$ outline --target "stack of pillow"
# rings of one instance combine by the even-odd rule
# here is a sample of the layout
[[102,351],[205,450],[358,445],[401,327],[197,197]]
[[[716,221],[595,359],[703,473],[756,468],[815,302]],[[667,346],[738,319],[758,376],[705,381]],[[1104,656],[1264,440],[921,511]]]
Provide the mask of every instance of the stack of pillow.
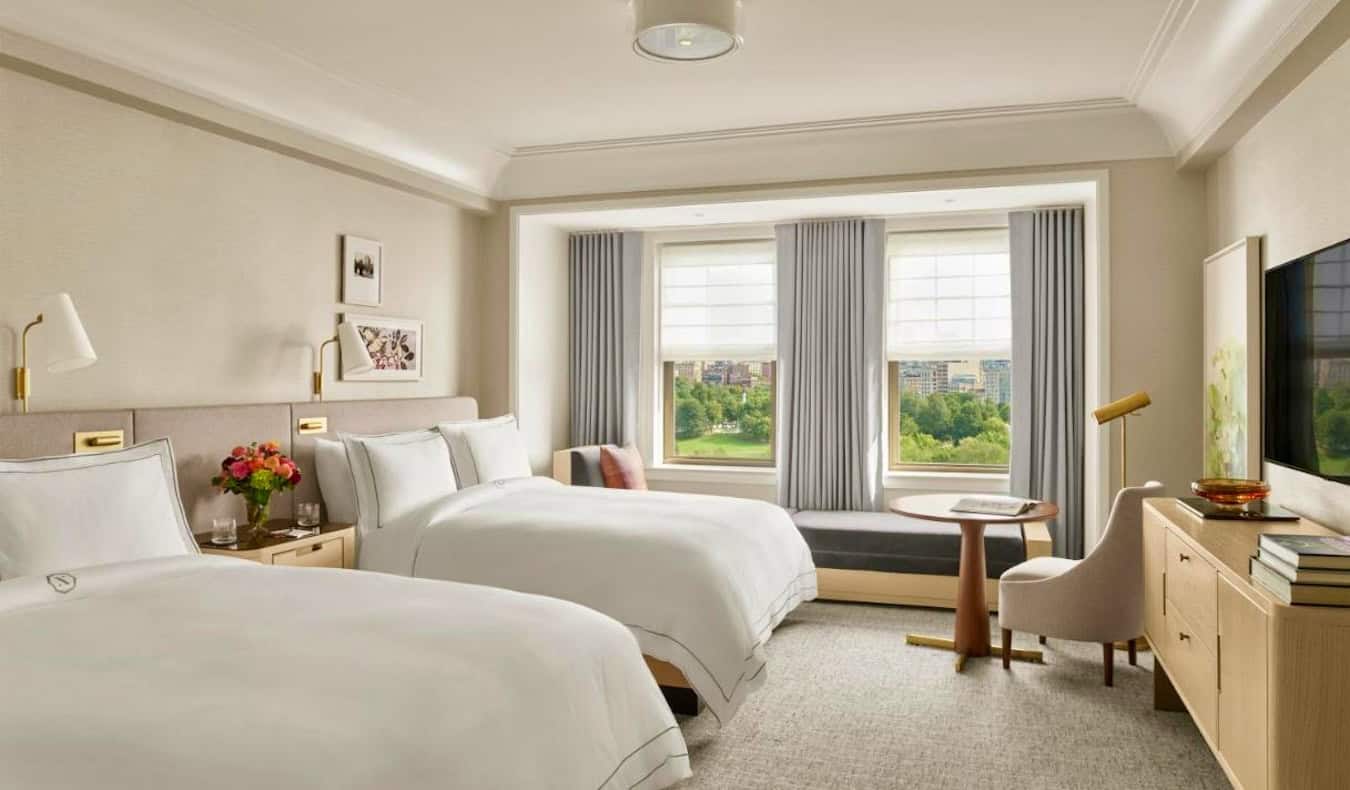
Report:
[[315,439],[315,465],[321,491],[331,522],[357,524],[362,530],[389,524],[443,496],[478,484],[532,476],[531,468],[524,442],[513,414],[491,419],[442,423],[434,428],[380,435],[339,434],[339,440]]

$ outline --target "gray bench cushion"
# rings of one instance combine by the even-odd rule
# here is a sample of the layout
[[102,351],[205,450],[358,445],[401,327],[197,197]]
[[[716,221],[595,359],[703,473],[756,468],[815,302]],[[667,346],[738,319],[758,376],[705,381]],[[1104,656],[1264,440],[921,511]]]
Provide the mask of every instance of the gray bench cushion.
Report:
[[600,446],[590,446],[588,447],[575,448],[570,451],[571,484],[577,486],[605,487],[600,462]]
[[[817,567],[825,568],[952,576],[959,575],[960,525],[934,522],[881,512],[800,511],[793,514],[793,519],[810,548]],[[985,534],[987,578],[996,579],[1005,571],[1027,559],[1020,525],[988,525]]]

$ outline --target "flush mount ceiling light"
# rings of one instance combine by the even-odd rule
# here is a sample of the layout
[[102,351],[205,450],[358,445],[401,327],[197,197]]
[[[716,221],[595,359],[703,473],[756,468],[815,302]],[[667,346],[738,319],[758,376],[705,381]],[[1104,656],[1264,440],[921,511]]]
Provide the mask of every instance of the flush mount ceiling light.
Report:
[[733,53],[741,46],[743,40],[739,32],[740,0],[633,0],[635,21],[634,50],[639,54],[654,60],[669,62],[689,62],[710,60]]

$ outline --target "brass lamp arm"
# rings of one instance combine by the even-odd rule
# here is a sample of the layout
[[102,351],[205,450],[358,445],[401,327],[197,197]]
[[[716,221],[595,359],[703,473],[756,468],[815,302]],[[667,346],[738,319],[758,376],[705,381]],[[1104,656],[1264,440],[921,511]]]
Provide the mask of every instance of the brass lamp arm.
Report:
[[39,313],[34,320],[28,323],[24,328],[22,332],[21,349],[21,367],[28,368],[28,352],[27,345],[29,332],[44,321],[44,315]]
[[31,390],[30,373],[28,366],[28,337],[31,330],[44,321],[44,315],[39,313],[34,320],[30,322],[24,327],[21,337],[21,359],[20,364],[15,370],[15,387],[14,392],[16,399],[21,400],[23,413],[29,413],[29,399]]
[[318,368],[313,374],[312,393],[321,401],[323,397],[324,357],[324,351],[327,346],[338,342],[338,336],[334,335],[333,337],[321,343],[318,349]]

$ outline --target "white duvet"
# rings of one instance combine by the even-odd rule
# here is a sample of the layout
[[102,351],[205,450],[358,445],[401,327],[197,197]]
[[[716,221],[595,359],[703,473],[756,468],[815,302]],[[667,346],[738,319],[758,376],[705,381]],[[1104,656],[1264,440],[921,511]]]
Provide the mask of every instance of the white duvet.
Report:
[[121,564],[0,582],[0,787],[34,790],[85,788],[108,790],[295,788],[546,788],[623,790],[664,787],[690,774],[685,743],[629,632],[609,618],[570,603],[494,589],[333,570],[267,567],[227,558],[182,557]]
[[678,667],[720,722],[727,722],[749,693],[765,681],[764,643],[784,616],[816,595],[816,574],[809,549],[785,510],[762,501],[697,495],[565,486],[547,478],[529,478],[478,485],[450,494],[396,522],[363,535],[360,553],[361,568],[419,577],[484,584],[555,597],[579,603],[617,619],[631,629],[644,653]]

